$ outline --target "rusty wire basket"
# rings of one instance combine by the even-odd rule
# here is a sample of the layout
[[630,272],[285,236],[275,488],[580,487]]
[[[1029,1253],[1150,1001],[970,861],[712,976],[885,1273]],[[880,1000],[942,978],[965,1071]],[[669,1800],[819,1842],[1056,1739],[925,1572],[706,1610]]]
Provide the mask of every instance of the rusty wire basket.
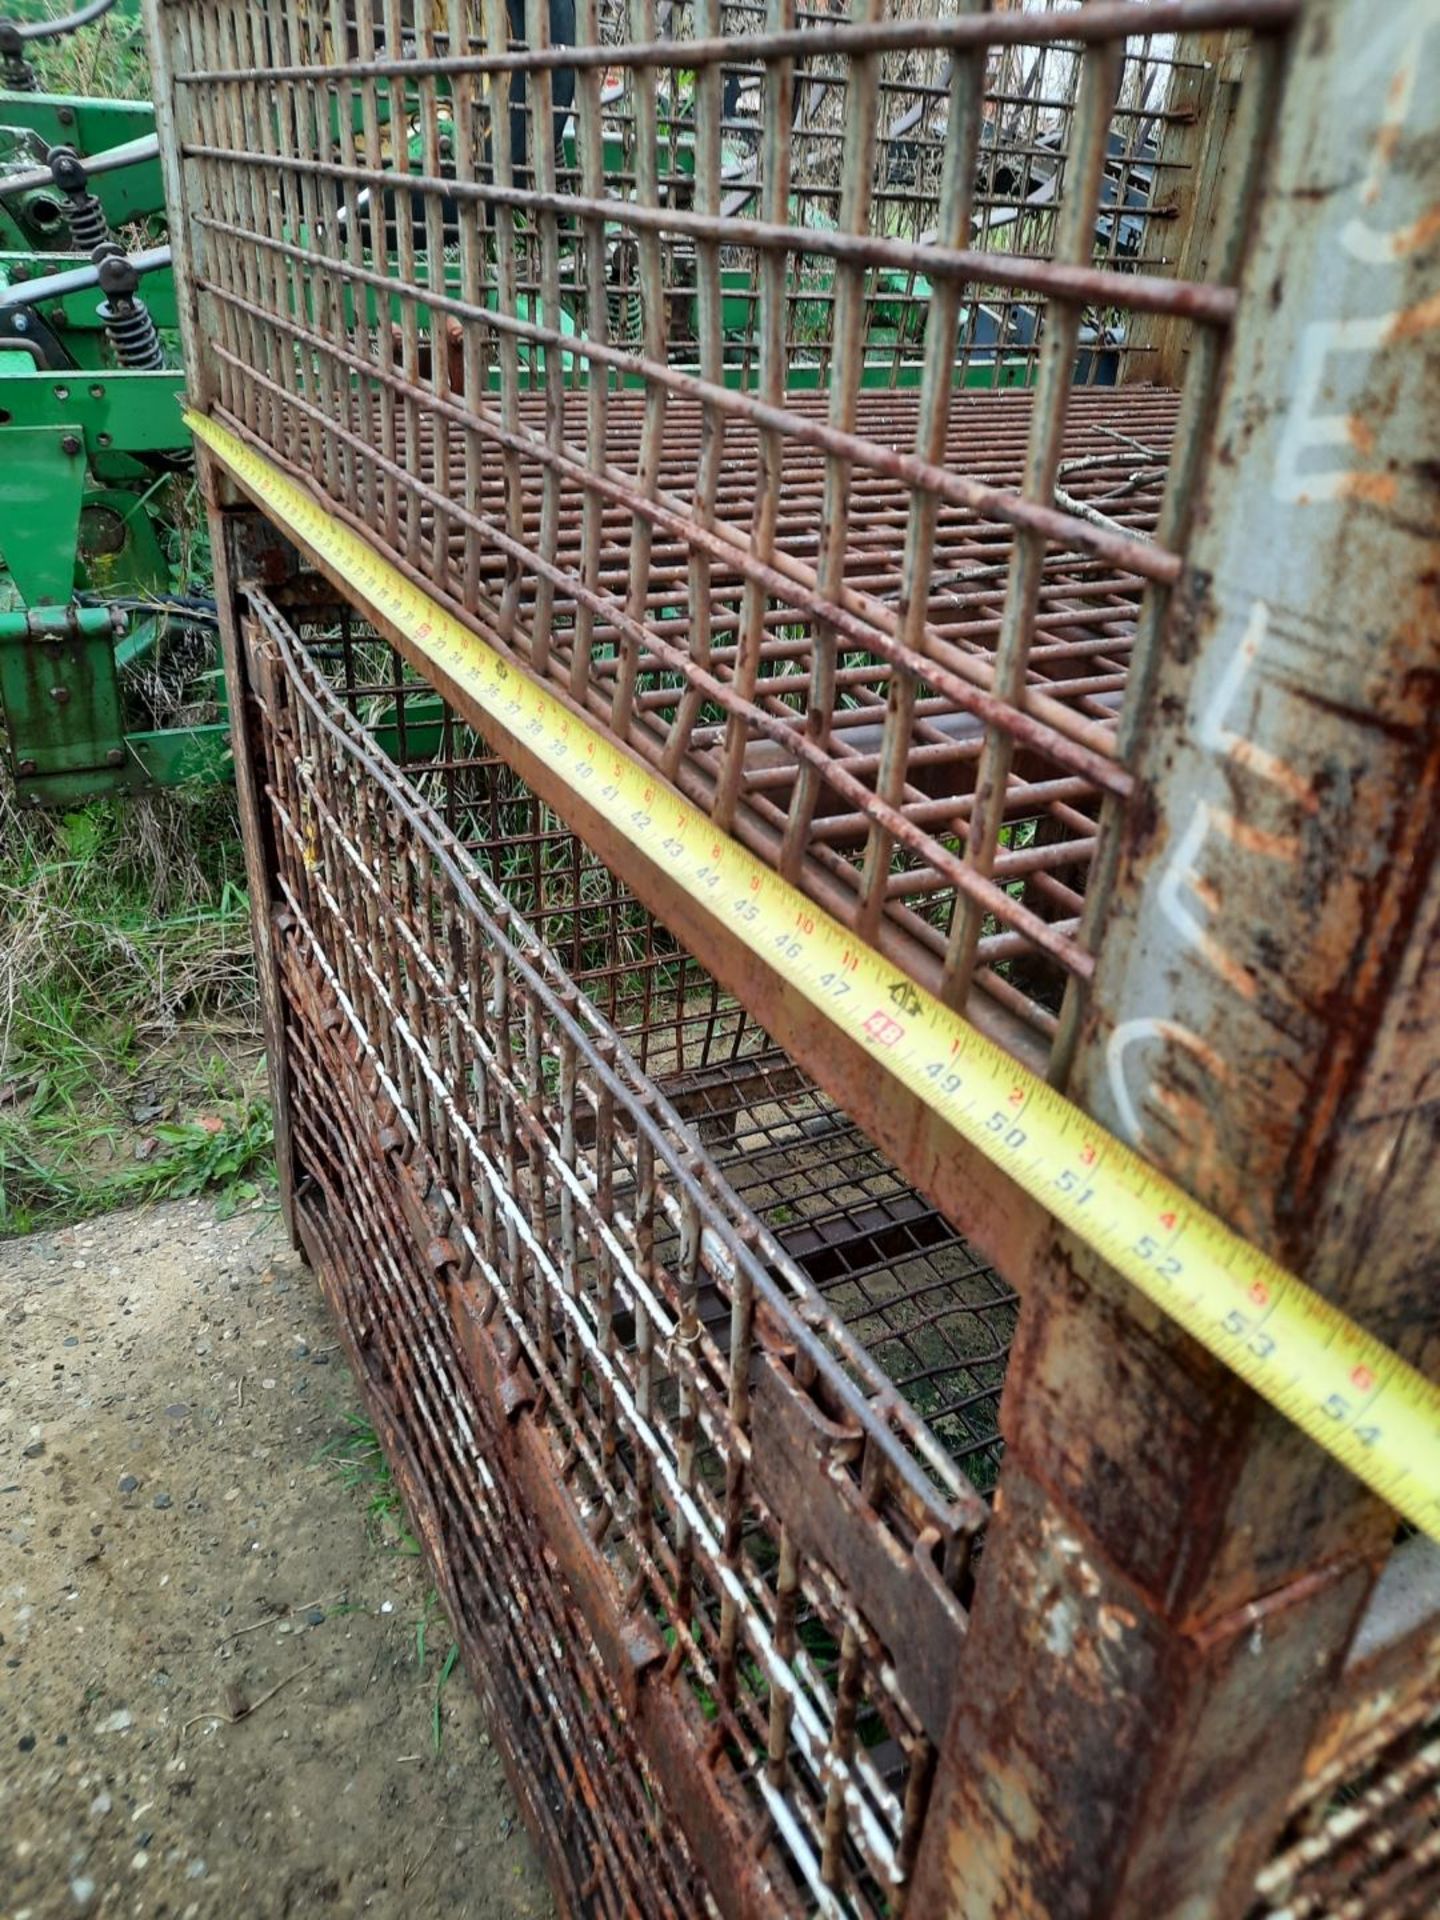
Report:
[[[1011,1293],[697,965],[426,688],[398,677],[392,650],[336,609],[291,623],[257,593],[247,631],[251,672],[261,696],[277,891],[293,1148],[304,1171],[298,1217],[402,1453],[436,1567],[543,1798],[572,1805],[578,1781],[537,1745],[536,1706],[505,1698],[505,1675],[552,1695],[560,1711],[552,1729],[597,1769],[593,1813],[562,1829],[575,1905],[598,1874],[644,1911],[693,1911],[697,1865],[745,1864],[744,1910],[891,1910],[923,1824],[934,1754],[963,1661],[964,1610],[1000,1452],[996,1411],[1016,1305]],[[568,1664],[489,1617],[489,1594],[523,1595],[526,1610],[567,1587],[584,1630]],[[519,1561],[521,1535],[558,1558],[560,1579]],[[623,1781],[593,1748],[602,1737],[621,1749]]]
[[[244,646],[260,724],[283,1012],[282,1075],[298,1229],[325,1284],[531,1820],[574,1912],[891,1914],[903,1906],[956,1690],[966,1684],[965,1622],[1000,1460],[999,1405],[1017,1298],[700,966],[375,632],[303,581],[280,598],[250,594]],[[1253,1920],[1326,1914],[1337,1896],[1368,1916],[1420,1914],[1440,1843],[1435,1701],[1413,1659],[1385,1671],[1382,1627],[1361,1645],[1257,1894]],[[1402,1580],[1398,1643],[1412,1632]]]
[[[314,485],[408,571],[530,662],[823,904],[1037,1065],[1067,1056],[1105,900],[1103,851],[1125,800],[1125,687],[1144,685],[1203,456],[1249,199],[1259,177],[1290,5],[1281,0],[1008,9],[857,8],[852,17],[738,3],[430,8],[403,0],[358,11],[224,3],[173,9],[177,128],[191,172],[193,276],[208,322],[218,411]],[[1239,107],[1223,66],[1252,34]]]
[[[1434,1314],[1416,1112],[1428,1098],[1422,961],[1403,947],[1427,857],[1414,824],[1435,781],[1418,706],[1424,622],[1376,605],[1374,569],[1424,602],[1427,467],[1417,440],[1434,220],[1420,207],[1415,36],[1334,0],[1056,0],[798,10],[790,0],[510,0],[506,2],[162,0],[153,31],[196,401],[503,653],[523,664],[910,976],[935,990],[1254,1239],[1416,1354]],[[249,840],[261,945],[275,957],[274,1074],[295,1223],[324,1279],[565,1905],[579,1914],[1111,1914],[1201,1914],[1427,1920],[1438,1895],[1432,1564],[1325,1468],[1005,1183],[759,965],[742,964],[623,833],[586,845],[513,769],[524,743],[482,738],[412,634],[399,654],[324,584],[267,564],[214,466],[212,523],[243,618],[237,763],[257,767]],[[1328,171],[1328,123],[1359,100],[1371,170]],[[1381,1234],[1373,1168],[1405,1169]]]

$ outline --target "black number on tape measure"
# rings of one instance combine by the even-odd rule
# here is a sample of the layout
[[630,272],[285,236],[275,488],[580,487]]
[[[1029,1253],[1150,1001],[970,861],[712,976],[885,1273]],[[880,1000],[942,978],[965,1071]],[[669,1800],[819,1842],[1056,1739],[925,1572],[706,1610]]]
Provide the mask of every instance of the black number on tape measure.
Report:
[[1002,1111],[996,1111],[991,1114],[985,1123],[988,1130],[1000,1136],[1000,1144],[1012,1151],[1017,1151],[1024,1146],[1028,1136],[1025,1130],[1017,1126],[1010,1126],[1010,1116]]
[[[1153,1266],[1160,1278],[1175,1279],[1183,1270],[1182,1263],[1176,1256],[1165,1253],[1160,1245],[1152,1236],[1142,1235],[1132,1248],[1134,1255]],[[1228,1331],[1237,1331],[1227,1326]]]

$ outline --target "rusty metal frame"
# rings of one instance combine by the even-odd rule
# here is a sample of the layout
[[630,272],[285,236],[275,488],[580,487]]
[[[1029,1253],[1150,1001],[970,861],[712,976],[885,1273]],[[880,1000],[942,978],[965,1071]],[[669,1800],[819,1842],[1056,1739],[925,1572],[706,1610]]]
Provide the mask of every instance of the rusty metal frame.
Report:
[[[1435,414],[1425,398],[1440,379],[1433,287],[1440,256],[1433,170],[1440,8],[1372,10],[1316,0],[1295,42],[1270,177],[1257,214],[1215,430],[1229,457],[1203,479],[1183,583],[1132,762],[1136,786],[1112,875],[1093,870],[1088,899],[1104,929],[1070,1089],[1087,1110],[1325,1294],[1432,1367],[1437,1319],[1436,916],[1440,893],[1433,797],[1440,767],[1434,698],[1440,667]],[[1002,1519],[985,1562],[971,1632],[989,1673],[1026,1672],[1026,1687],[968,1693],[951,1729],[913,1909],[988,1916],[1000,1880],[1013,1913],[1244,1913],[1256,1887],[1302,1886],[1356,1915],[1425,1914],[1440,1900],[1433,1774],[1417,1774],[1418,1804],[1374,1802],[1364,1850],[1417,1847],[1413,1881],[1357,1868],[1330,1795],[1369,1766],[1363,1728],[1399,1699],[1421,1724],[1435,1704],[1433,1579],[1417,1624],[1357,1701],[1347,1663],[1394,1539],[1394,1518],[1075,1244],[1056,1234],[1034,1268],[1007,1381]],[[1295,1841],[1296,1793],[1323,1842]]]
[[[299,1228],[356,1338],[399,1315],[380,1393],[403,1459],[419,1445],[418,1423],[447,1457],[421,1499],[440,1518],[428,1544],[463,1618],[479,1604],[460,1544],[472,1522],[452,1490],[479,1421],[454,1422],[413,1373],[438,1341],[487,1421],[505,1420],[513,1439],[483,1457],[492,1478],[513,1446],[511,1497],[542,1527],[636,1733],[631,1763],[657,1810],[649,1820],[602,1809],[638,1862],[668,1860],[681,1887],[691,1848],[754,1854],[749,1890],[712,1890],[723,1911],[887,1911],[899,1896],[923,1821],[934,1747],[960,1674],[973,1549],[988,1514],[961,1460],[995,1480],[997,1398],[1016,1302],[751,1022],[427,687],[403,679],[386,644],[305,589],[287,617],[254,587],[243,620],[250,708],[257,717],[292,1134],[301,1177],[292,1204]],[[408,1306],[391,1301],[394,1274],[408,1260],[426,1275]],[[567,943],[585,963],[571,976],[560,961]]]
[[[443,593],[840,917],[1032,1062],[1062,1074],[1094,960],[1084,878],[1117,826],[1130,785],[1117,738],[1136,645],[1147,658],[1169,601],[1234,295],[1239,239],[1271,124],[1270,83],[1295,6],[1282,0],[1196,0],[853,19],[751,4],[619,8],[580,9],[575,46],[549,46],[546,9],[479,27],[462,5],[293,12],[233,1],[166,8],[177,184],[189,194],[192,269],[218,414],[366,528],[416,580]],[[1197,154],[1178,145],[1219,33],[1246,38],[1249,81],[1225,138],[1234,159],[1221,192],[1187,193]],[[1194,342],[1181,398],[1146,388],[1145,315]],[[1096,325],[1137,328],[1101,388]],[[1185,211],[1206,218],[1209,252],[1186,248]],[[1023,388],[1006,399],[966,394],[976,379]]]
[[[578,7],[580,48],[552,46],[544,4],[485,16],[409,0],[303,15],[275,0],[178,0],[159,9],[170,179],[192,240],[181,285],[206,406],[865,937],[1055,1079],[1225,1216],[1410,1352],[1433,1335],[1433,688],[1435,223],[1422,196],[1435,0],[1374,18],[1357,0],[971,8],[910,20],[867,6],[843,22],[781,1]],[[1232,1916],[1343,1896],[1367,1920],[1433,1906],[1433,1593],[1402,1632],[1380,1632],[1389,1518],[1036,1215],[668,891],[663,869],[552,787],[504,735],[477,746],[456,701],[438,783],[396,737],[412,792],[353,733],[411,699],[394,670],[335,689],[364,778],[330,792],[304,755],[270,763],[289,888],[276,936],[301,1231],[347,1329],[476,1667],[506,1721],[520,1791],[573,1911],[908,1911],[913,1915]],[[611,930],[642,900],[680,945],[647,951],[637,1017],[615,962],[557,988],[558,955],[519,944],[522,993],[571,1081],[503,1074],[510,1195],[552,1191],[608,1137],[579,1077],[636,1095],[634,1191],[687,1197],[781,1298],[722,1394],[713,1328],[666,1348],[656,1240],[627,1248],[641,1315],[602,1356],[625,1384],[672,1366],[677,1398],[734,1443],[705,1547],[719,1614],[682,1655],[635,1597],[680,1591],[648,1496],[664,1480],[638,1385],[607,1405],[570,1392],[563,1228],[545,1210],[504,1290],[477,1280],[485,1195],[456,1192],[471,1084],[453,1076],[481,1017],[444,971],[462,840],[458,795],[480,775],[508,806],[529,779],[528,858],[564,843],[568,894],[530,900],[562,954],[600,861]],[[957,1227],[1000,1269],[969,1271],[1020,1323],[1001,1410],[1005,1452],[993,1520],[980,1499],[1001,1441],[931,1425],[871,1284],[898,1249],[916,1271]],[[744,1190],[764,1212],[775,1184],[729,1149],[802,1135],[815,1080],[899,1167],[895,1189],[746,1238]],[[883,1711],[907,1773],[899,1796],[856,1744],[850,1683],[812,1686],[790,1601],[799,1591]],[[305,680],[296,606],[255,601],[260,706]],[[783,1538],[769,1593],[738,1599],[733,1500],[754,1500]],[[771,1042],[726,1067],[686,1054],[730,991]],[[351,860],[331,803],[384,791],[402,830]],[[973,327],[977,280],[1003,334],[1041,318],[1011,391]],[[940,1472],[954,1547],[937,1586],[914,1551]],[[485,1569],[534,1602],[535,1618],[486,1619],[473,1594]],[[913,1502],[889,1528],[851,1454],[854,1416],[889,1497]],[[649,1018],[683,950],[712,984]],[[506,956],[523,913],[500,887],[484,908]],[[1126,316],[1111,390],[1088,328]],[[1364,1802],[1363,1867],[1334,1815],[1336,1792]],[[456,693],[403,635],[381,631],[445,697]],[[898,1653],[912,1624],[954,1670]],[[547,134],[573,87],[571,144]],[[586,1051],[590,1007],[617,1049]]]

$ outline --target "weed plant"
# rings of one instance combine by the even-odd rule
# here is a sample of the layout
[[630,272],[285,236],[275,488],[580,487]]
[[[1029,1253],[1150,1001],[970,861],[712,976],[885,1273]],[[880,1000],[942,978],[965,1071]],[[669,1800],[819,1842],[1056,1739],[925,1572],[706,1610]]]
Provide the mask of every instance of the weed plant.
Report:
[[[26,51],[43,91],[60,94],[134,100],[151,98],[151,77],[140,17],[117,8],[94,26],[54,39],[31,43]],[[59,3],[50,10],[57,15],[66,10]]]
[[67,1222],[113,1207],[215,1188],[231,1206],[257,1196],[270,1154],[270,1120],[264,1100],[247,901],[233,793],[223,788],[93,804],[59,816],[23,811],[0,785],[0,1236]]

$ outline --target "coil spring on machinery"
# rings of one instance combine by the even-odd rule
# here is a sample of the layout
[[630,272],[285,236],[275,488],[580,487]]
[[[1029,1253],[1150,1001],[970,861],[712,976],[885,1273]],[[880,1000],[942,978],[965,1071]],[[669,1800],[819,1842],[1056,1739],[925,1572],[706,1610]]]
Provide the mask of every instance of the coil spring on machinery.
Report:
[[76,251],[94,255],[95,249],[113,241],[108,220],[102,202],[89,190],[87,170],[83,162],[71,147],[61,145],[50,148],[48,159],[52,178],[57,189],[66,196],[64,211]]
[[107,217],[102,204],[96,196],[88,193],[72,197],[67,203],[66,214],[76,252],[92,253],[112,237]]
[[139,277],[130,261],[118,249],[105,255],[97,262],[99,282],[105,297],[96,310],[121,367],[136,370],[162,370],[165,365],[164,351],[155,324],[147,306],[136,294]]

